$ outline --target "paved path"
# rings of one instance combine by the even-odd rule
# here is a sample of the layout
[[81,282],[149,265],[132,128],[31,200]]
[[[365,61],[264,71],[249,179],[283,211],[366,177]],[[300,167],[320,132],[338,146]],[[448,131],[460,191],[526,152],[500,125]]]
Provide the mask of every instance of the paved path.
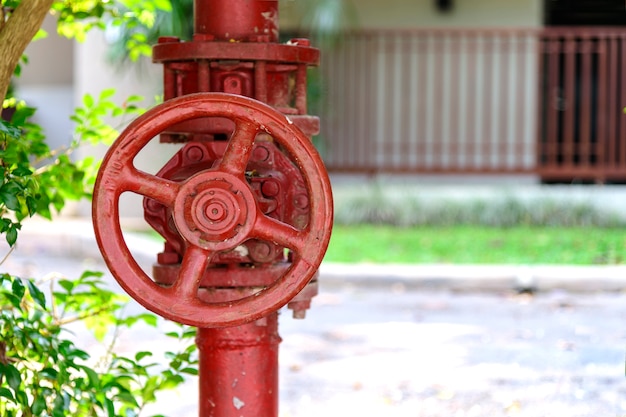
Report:
[[[396,416],[529,416],[597,416],[626,417],[626,380],[624,376],[624,360],[626,349],[626,293],[619,291],[626,277],[618,268],[557,268],[542,278],[535,268],[528,279],[528,270],[517,267],[468,267],[430,266],[421,268],[324,265],[321,275],[322,289],[305,321],[296,321],[287,314],[281,315],[281,417],[293,417],[358,415],[363,417]],[[16,273],[37,276],[53,271],[74,277],[84,269],[104,269],[90,239],[90,228],[67,227],[61,230],[26,230],[20,248],[4,266]],[[178,417],[196,416],[196,383],[192,381],[177,391],[164,394],[155,407],[148,411]],[[120,335],[120,350],[131,351],[164,346],[158,332],[146,327]],[[567,279],[568,271],[577,278],[571,281],[585,286],[556,286],[538,285],[559,272]],[[141,262],[150,263],[153,246],[139,239],[137,255]],[[534,295],[518,295],[513,289],[526,281],[543,290]],[[98,344],[80,332],[79,338],[93,354],[97,354]]]

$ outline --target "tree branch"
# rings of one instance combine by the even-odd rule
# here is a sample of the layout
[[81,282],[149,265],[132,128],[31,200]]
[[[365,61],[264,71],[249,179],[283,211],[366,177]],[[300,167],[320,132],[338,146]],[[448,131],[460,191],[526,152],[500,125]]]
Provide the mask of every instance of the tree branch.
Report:
[[2,58],[0,61],[0,98],[4,99],[6,95],[14,70],[20,59],[24,51],[41,26],[45,17],[53,3],[54,0],[22,0],[16,8],[9,16],[0,31],[0,55]]

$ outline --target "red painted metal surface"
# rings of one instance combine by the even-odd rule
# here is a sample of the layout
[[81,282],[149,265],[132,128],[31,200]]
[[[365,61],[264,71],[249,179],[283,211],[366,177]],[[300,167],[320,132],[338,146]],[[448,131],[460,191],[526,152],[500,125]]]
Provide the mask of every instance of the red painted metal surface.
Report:
[[[277,310],[286,304],[297,318],[303,318],[318,290],[317,269],[328,246],[332,224],[332,198],[329,179],[321,159],[311,143],[311,136],[319,132],[319,118],[307,114],[306,95],[307,67],[319,63],[319,51],[310,47],[307,39],[294,39],[286,44],[278,44],[278,1],[258,0],[195,0],[194,39],[186,43],[171,37],[161,38],[153,51],[154,61],[164,65],[164,102],[133,121],[112,146],[102,164],[95,187],[93,213],[97,240],[108,266],[122,287],[145,307],[169,319],[199,327],[197,339],[200,356],[200,417],[278,417],[278,349]],[[119,222],[119,199],[127,191],[144,197],[145,219],[166,241],[150,277],[137,265],[123,238]],[[155,176],[139,169],[133,164],[136,155],[157,135],[161,142],[185,143]]]
[[204,0],[194,0],[194,28],[195,36],[205,39],[210,36],[210,40],[261,42],[278,42],[278,2],[274,0],[253,1],[249,0],[230,0],[226,1]]
[[[167,318],[198,327],[239,325],[260,318],[280,308],[301,291],[313,276],[322,259],[329,241],[332,222],[332,199],[329,181],[320,158],[307,137],[289,121],[288,117],[261,103],[248,98],[220,93],[199,93],[170,100],[150,110],[131,123],[109,150],[102,164],[95,187],[93,211],[97,239],[109,267],[124,289],[147,308]],[[134,167],[133,158],[152,138],[173,124],[197,117],[223,117],[233,121],[236,127],[219,162],[179,182],[147,174]],[[186,244],[176,281],[170,286],[159,285],[144,273],[132,258],[121,234],[118,212],[119,196],[126,190],[155,200],[172,211],[176,227]],[[279,275],[271,285],[243,298],[226,302],[208,302],[199,295],[200,283],[215,254],[235,250],[251,238],[273,243],[292,250],[292,261],[284,273]],[[310,211],[309,222],[301,229],[268,216],[261,210],[246,178],[247,166],[253,152],[255,139],[259,133],[267,133],[295,160],[306,185],[305,205]]]
[[278,415],[278,347],[280,340],[278,333],[277,313],[273,313],[264,318],[242,326],[219,328],[198,328],[197,343],[200,352],[199,377],[200,400],[199,405],[200,416],[225,417],[273,417]]

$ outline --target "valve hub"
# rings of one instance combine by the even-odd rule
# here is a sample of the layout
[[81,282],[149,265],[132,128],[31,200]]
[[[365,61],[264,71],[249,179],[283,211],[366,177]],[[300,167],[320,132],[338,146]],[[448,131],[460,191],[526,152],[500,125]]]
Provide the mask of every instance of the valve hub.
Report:
[[217,171],[211,171],[198,174],[193,177],[184,185],[175,202],[174,218],[177,229],[186,240],[190,243],[208,250],[219,251],[233,249],[246,239],[254,223],[256,212],[255,199],[247,183],[232,175]]

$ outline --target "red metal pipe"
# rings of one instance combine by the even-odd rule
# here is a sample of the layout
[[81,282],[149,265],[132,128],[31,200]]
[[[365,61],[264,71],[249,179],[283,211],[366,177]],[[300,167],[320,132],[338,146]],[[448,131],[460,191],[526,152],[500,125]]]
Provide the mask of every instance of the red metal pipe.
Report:
[[278,42],[278,0],[230,0],[226,1],[206,0],[195,0],[194,5],[194,28],[197,36],[220,41]]
[[274,312],[265,318],[252,323],[235,327],[219,328],[199,328],[196,340],[199,351],[199,417],[278,417],[278,346],[281,340],[278,334],[278,313]]

